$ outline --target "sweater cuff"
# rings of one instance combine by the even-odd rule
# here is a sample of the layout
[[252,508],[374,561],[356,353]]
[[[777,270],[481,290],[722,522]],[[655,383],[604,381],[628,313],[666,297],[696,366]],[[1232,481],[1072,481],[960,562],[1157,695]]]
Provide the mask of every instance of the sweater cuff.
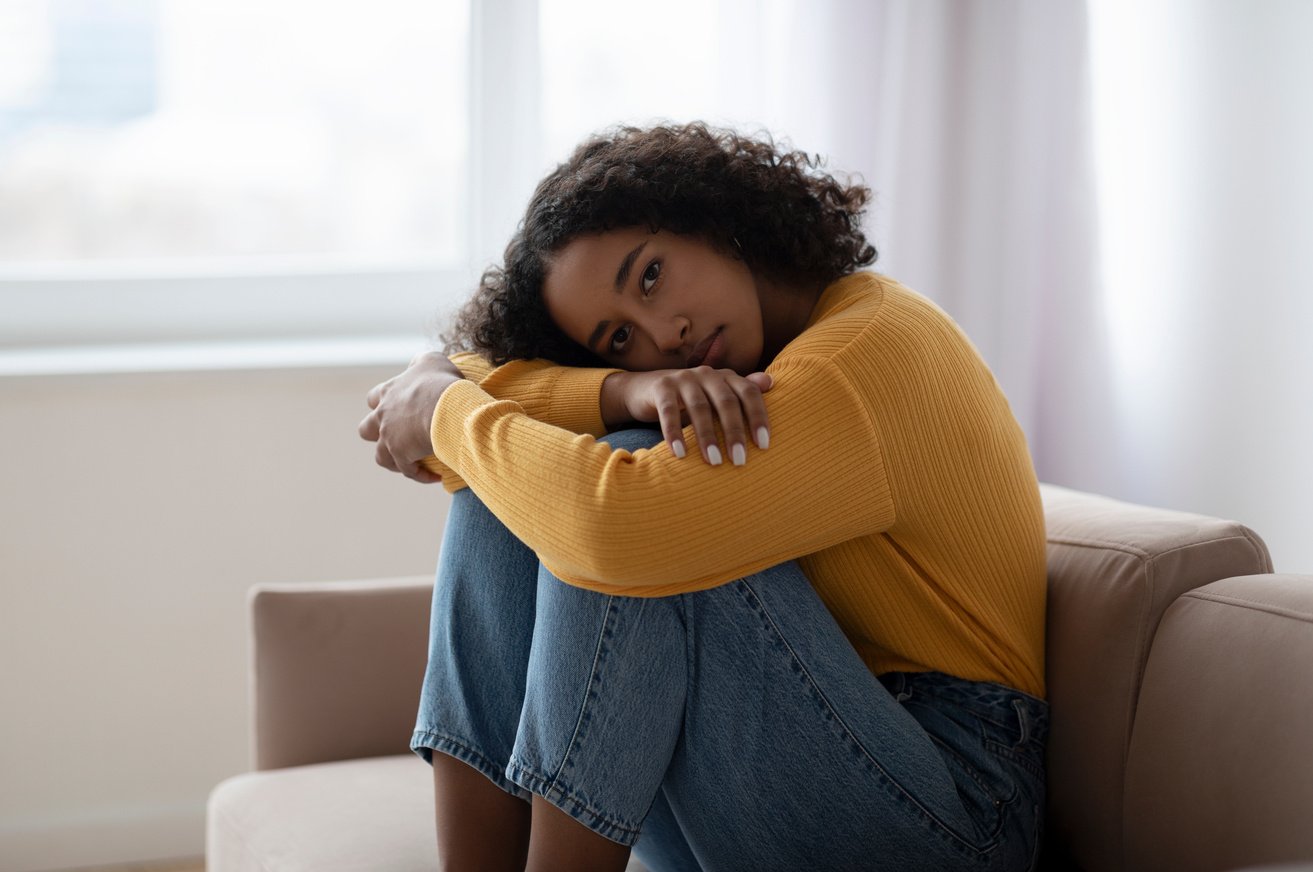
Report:
[[519,405],[509,401],[500,401],[471,381],[463,379],[454,383],[443,392],[435,408],[430,429],[431,443],[437,458],[464,479],[463,461],[477,413],[493,406],[506,406],[508,411],[519,411]]
[[[569,367],[554,365],[544,367],[545,361],[507,363],[489,375],[481,384],[489,394],[518,402],[526,414],[535,419],[545,421],[576,434],[587,434],[599,437],[608,432],[602,416],[600,403],[602,383],[618,369]],[[525,374],[541,368],[546,378],[522,378]]]

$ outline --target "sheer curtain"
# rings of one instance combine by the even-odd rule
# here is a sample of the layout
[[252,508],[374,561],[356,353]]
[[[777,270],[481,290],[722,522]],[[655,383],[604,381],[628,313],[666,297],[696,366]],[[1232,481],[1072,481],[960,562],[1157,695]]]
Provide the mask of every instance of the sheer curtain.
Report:
[[1132,498],[1234,517],[1255,527],[1269,544],[1278,570],[1313,571],[1313,457],[1308,446],[1313,427],[1313,262],[1308,253],[1313,216],[1313,120],[1307,91],[1313,80],[1313,5],[1297,0],[1237,3],[1226,0],[1166,0],[1150,4],[1103,0],[1091,5],[1097,165],[1102,237],[1101,294],[1112,342],[1112,366],[1105,374],[1116,404],[1106,429],[1120,445],[1112,478],[1115,490]]
[[768,107],[801,146],[830,155],[832,167],[860,172],[877,193],[869,224],[882,269],[937,300],[964,326],[995,371],[1029,437],[1041,479],[1145,502],[1236,518],[1261,531],[1279,569],[1313,571],[1313,453],[1305,446],[1313,429],[1313,261],[1305,252],[1313,222],[1313,126],[1305,92],[1313,77],[1313,5],[1296,0],[1168,0],[1148,5],[1127,0],[994,0],[988,4],[930,0],[832,0],[811,5],[769,4],[757,47],[766,59],[768,89],[745,95],[758,108]]

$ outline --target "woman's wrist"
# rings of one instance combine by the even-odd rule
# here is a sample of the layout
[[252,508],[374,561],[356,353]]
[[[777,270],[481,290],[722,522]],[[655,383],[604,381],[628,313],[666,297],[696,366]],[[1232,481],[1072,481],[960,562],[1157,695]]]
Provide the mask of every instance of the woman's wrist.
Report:
[[631,374],[625,370],[609,374],[602,382],[599,401],[602,419],[608,431],[618,429],[632,422],[634,418],[627,407],[625,393],[626,384]]

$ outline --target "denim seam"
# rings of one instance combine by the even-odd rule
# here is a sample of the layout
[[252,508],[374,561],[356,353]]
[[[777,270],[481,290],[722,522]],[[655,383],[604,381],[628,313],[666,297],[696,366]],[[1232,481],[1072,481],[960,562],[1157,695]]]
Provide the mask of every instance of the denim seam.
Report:
[[614,596],[607,596],[606,612],[599,630],[592,664],[573,732],[563,751],[560,764],[548,785],[549,789],[558,783],[570,760],[571,753],[582,734],[587,717],[590,699],[594,686],[599,680],[599,672],[604,656],[604,644],[607,631],[617,610],[614,605]]
[[519,786],[530,792],[541,796],[604,837],[631,846],[637,839],[641,831],[641,826],[634,826],[618,820],[596,808],[567,785],[563,784],[559,776],[548,779],[512,759],[507,766],[508,776]]
[[1016,765],[1020,766],[1032,775],[1042,781],[1046,777],[1042,767],[1036,764],[1016,747],[1003,744],[987,738],[983,740],[983,744],[986,749]]
[[420,745],[432,751],[443,753],[469,765],[491,780],[503,790],[518,798],[527,799],[525,790],[505,775],[505,767],[498,765],[479,750],[460,740],[448,735],[428,730],[415,730],[412,739],[412,751],[418,738]]
[[[1014,715],[1010,722],[1004,722],[998,719],[993,711],[987,707],[979,705],[977,700],[951,691],[946,692],[940,688],[919,689],[920,696],[927,698],[936,698],[952,704],[964,710],[980,721],[988,723],[1004,731],[1010,731],[1018,728],[1018,719],[1024,716],[1029,721],[1029,713],[1025,711],[1023,700],[1017,697],[1026,697],[1046,707],[1048,702],[1018,690],[1002,685],[995,685],[1013,697],[1011,701]],[[1022,726],[1023,733],[1026,728]]]
[[899,794],[954,843],[974,858],[978,858],[990,852],[997,844],[997,839],[982,846],[975,845],[942,820],[917,799],[885,769],[858,738],[821,689],[751,585],[746,579],[740,579],[737,583],[750,594],[760,615],[765,618],[826,709],[840,726],[846,736],[861,752],[866,759],[887,782],[895,787]]
[[977,767],[934,734],[927,734],[932,742],[941,749],[941,753],[950,755],[958,765],[978,787],[984,795],[988,797],[995,808],[999,808],[1015,800],[1019,790],[1018,786],[1013,781],[1011,793],[1006,797],[1000,797],[996,789],[989,784],[981,774]]

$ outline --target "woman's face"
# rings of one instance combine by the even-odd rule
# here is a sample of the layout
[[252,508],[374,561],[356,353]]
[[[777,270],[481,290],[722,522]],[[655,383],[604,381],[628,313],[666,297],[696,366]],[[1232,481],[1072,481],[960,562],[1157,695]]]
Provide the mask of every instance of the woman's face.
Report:
[[640,227],[616,230],[575,238],[550,260],[542,294],[550,317],[569,338],[589,349],[615,367],[638,371],[706,365],[747,374],[757,370],[763,351],[763,316],[757,285],[745,262],[723,254],[699,239]]

